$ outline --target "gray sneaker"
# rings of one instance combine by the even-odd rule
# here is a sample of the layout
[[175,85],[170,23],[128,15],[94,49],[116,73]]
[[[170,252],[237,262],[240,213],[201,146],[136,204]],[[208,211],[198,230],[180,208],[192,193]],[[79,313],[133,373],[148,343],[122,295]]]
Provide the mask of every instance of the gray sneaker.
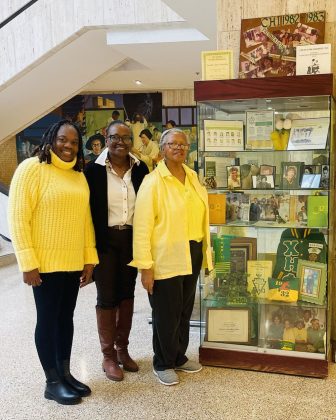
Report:
[[188,360],[188,361],[183,364],[184,365],[178,366],[174,369],[176,370],[181,371],[188,373],[194,373],[198,372],[202,370],[202,365],[196,361]]
[[157,371],[154,369],[153,368],[153,373],[158,377],[159,381],[161,384],[169,386],[174,385],[179,383],[179,379],[177,374],[176,373],[173,369],[168,369],[161,371]]

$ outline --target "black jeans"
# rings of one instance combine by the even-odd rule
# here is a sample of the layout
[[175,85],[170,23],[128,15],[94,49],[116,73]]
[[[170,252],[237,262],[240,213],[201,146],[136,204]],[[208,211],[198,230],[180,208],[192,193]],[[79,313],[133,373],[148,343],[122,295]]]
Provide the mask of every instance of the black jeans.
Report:
[[183,364],[188,360],[185,354],[189,343],[190,320],[194,304],[197,281],[200,271],[203,257],[202,252],[202,244],[194,241],[190,241],[190,249],[192,264],[192,274],[183,276],[174,277],[162,280],[158,280],[154,282],[153,295],[148,295],[152,309],[153,345],[154,354],[153,363],[154,369],[158,371],[168,369],[172,369]]
[[73,316],[78,294],[81,272],[54,272],[52,273],[40,273],[42,284],[33,288],[35,302],[37,313],[37,321],[35,331],[35,341],[36,347],[40,361],[44,370],[56,368],[57,364],[57,360],[61,361],[70,359],[73,337],[74,328],[73,323]]
[[113,308],[119,305],[122,300],[134,298],[134,293],[137,274],[137,269],[126,265],[133,260],[132,251],[133,232],[131,229],[125,230],[117,230],[108,228],[108,249],[106,253],[98,252],[99,260],[99,264],[95,267],[93,275],[97,290],[97,306],[102,308],[109,309]]

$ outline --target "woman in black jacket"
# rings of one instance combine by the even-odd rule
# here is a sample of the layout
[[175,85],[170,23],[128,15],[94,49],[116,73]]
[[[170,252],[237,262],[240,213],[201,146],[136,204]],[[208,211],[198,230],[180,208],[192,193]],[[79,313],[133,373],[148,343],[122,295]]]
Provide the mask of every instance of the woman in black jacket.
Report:
[[137,270],[127,265],[132,259],[132,239],[133,235],[132,226],[136,194],[144,177],[148,172],[147,166],[130,153],[132,146],[132,140],[131,131],[128,126],[120,121],[109,123],[106,132],[107,147],[94,162],[90,162],[85,169],[85,173],[90,189],[90,200],[92,217],[95,230],[96,242],[99,258],[99,264],[95,267],[93,275],[97,289],[97,303],[96,310],[98,331],[103,357],[103,369],[110,380],[119,381],[123,379],[123,371],[118,364],[123,364],[123,369],[132,372],[138,371],[138,364],[128,355],[128,346],[133,314],[135,281],[137,274]]

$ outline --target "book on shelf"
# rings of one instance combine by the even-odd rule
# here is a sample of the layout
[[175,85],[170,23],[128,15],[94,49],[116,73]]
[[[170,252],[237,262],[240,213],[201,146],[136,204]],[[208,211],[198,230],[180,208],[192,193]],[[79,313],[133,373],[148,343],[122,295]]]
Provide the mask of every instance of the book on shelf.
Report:
[[228,235],[217,236],[217,234],[213,239],[214,261],[214,267],[217,275],[218,275],[230,272],[231,261],[231,257],[230,252],[231,252],[230,245],[232,236]]
[[308,217],[307,226],[310,227],[320,227],[318,228],[328,227],[328,196],[322,195],[313,195],[308,197],[308,201],[307,205],[308,209]]
[[224,194],[209,193],[208,195],[209,213],[209,220],[210,224],[225,224],[226,222],[226,195]]
[[227,223],[232,222],[238,222],[240,221],[245,222],[249,222],[250,206],[250,197],[248,194],[231,192],[226,192],[226,219]]
[[296,225],[297,226],[303,226],[301,227],[307,226],[307,195],[294,195],[290,196],[290,221],[291,223]]

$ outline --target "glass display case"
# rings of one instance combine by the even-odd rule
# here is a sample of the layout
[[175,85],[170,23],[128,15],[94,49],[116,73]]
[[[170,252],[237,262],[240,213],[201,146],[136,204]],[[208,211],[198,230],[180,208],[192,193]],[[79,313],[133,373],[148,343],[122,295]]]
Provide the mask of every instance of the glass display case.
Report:
[[334,108],[332,93],[332,74],[311,76],[194,82],[198,116],[198,170],[201,181],[208,189],[214,270],[200,278],[201,328],[200,362],[206,365],[221,366],[318,377],[327,377],[331,349],[330,342],[332,279],[335,252],[333,242],[334,163],[333,158]]

